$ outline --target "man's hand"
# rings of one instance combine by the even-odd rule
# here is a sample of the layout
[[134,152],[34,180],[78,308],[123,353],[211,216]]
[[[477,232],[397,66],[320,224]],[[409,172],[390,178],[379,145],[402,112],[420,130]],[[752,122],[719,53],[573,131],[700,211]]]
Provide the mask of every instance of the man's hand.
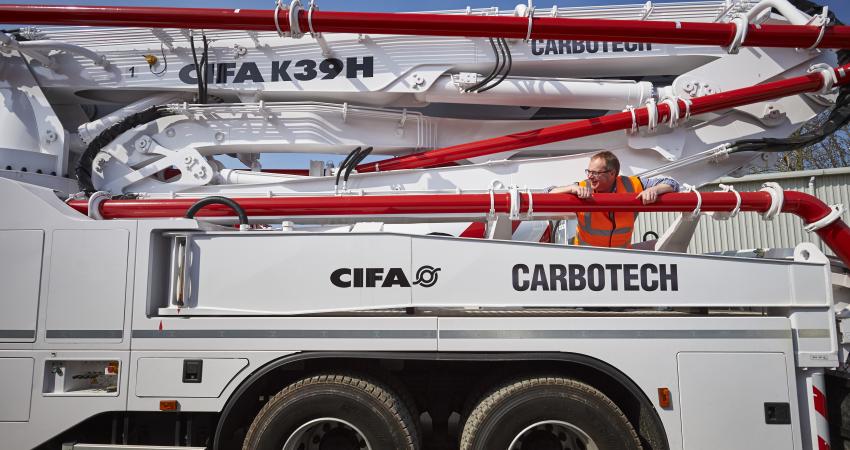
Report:
[[660,195],[673,191],[672,186],[665,184],[661,184],[644,190],[635,197],[642,200],[643,205],[655,203]]
[[573,194],[582,199],[586,199],[592,197],[592,190],[587,187],[583,187],[577,184],[565,186],[555,188],[550,191],[550,193],[556,193],[554,194],[562,193]]
[[592,191],[589,187],[577,186],[576,185],[575,195],[582,199],[587,199],[592,197]]

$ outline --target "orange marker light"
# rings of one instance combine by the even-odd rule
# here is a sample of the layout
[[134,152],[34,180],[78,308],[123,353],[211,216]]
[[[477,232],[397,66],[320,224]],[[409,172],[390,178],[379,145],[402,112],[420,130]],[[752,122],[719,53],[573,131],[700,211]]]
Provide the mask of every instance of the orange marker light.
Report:
[[658,393],[658,403],[661,408],[671,408],[671,396],[670,391],[667,387],[662,387],[657,389]]
[[179,407],[179,403],[175,400],[161,400],[159,404],[160,410],[163,411],[177,411]]

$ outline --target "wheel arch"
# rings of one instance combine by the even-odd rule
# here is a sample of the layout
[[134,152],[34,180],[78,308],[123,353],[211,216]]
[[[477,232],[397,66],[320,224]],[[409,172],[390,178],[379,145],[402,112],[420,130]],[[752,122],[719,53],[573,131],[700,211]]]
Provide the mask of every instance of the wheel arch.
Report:
[[[550,374],[552,370],[572,376],[600,390],[620,407],[632,423],[639,435],[643,444],[649,448],[659,450],[669,450],[669,445],[663,424],[654,406],[643,390],[627,375],[615,367],[601,360],[583,354],[542,352],[532,353],[490,353],[388,352],[306,352],[287,355],[266,363],[243,380],[228,399],[219,417],[214,436],[212,449],[221,450],[223,437],[236,431],[240,423],[236,421],[240,409],[245,409],[252,404],[251,394],[267,383],[282,385],[286,380],[274,376],[282,370],[290,369],[311,361],[321,360],[325,362],[337,361],[399,360],[422,361],[450,361],[476,363],[529,363],[545,365]],[[304,372],[296,370],[290,372],[293,376],[293,380]],[[540,368],[534,368],[535,372],[540,373]]]

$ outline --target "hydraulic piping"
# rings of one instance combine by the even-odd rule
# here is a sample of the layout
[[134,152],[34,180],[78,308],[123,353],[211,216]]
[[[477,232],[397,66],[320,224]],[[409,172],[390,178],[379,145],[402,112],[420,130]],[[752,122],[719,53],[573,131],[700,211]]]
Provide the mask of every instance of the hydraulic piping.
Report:
[[198,212],[203,208],[209,205],[220,204],[228,207],[236,213],[239,219],[240,231],[248,230],[249,226],[248,217],[244,208],[243,208],[235,201],[227,197],[215,196],[209,196],[211,197],[206,197],[194,203],[186,212],[184,218],[193,219]]
[[374,147],[367,147],[354,156],[348,164],[343,179],[343,187],[345,190],[350,175],[357,165],[365,159],[372,151]]
[[[654,122],[668,121],[673,113],[669,102],[665,102],[591,119],[580,120],[569,123],[437,149],[381,161],[379,166],[381,171],[430,167],[446,163],[561,141],[622,130],[630,130],[640,126],[652,126]],[[689,105],[681,99],[676,99],[678,116],[700,114],[807,92],[818,92],[828,84],[820,69],[806,75],[694,98]],[[850,83],[850,64],[831,69],[834,79],[833,85],[840,86]],[[375,162],[357,167],[358,172],[372,172],[377,170]]]
[[[262,31],[291,31],[290,23],[298,25],[299,30],[309,29],[316,33],[332,32],[345,33],[480,37],[499,37],[509,39],[552,39],[614,41],[673,44],[731,46],[737,33],[738,25],[731,23],[717,23],[541,17],[533,17],[533,30],[529,32],[529,17],[430,14],[318,11],[307,12],[300,8],[287,11],[236,9],[98,6],[12,5],[0,5],[0,13],[6,23],[41,25],[73,25],[197,29],[220,29]],[[850,48],[850,26],[832,26],[763,24],[759,25],[750,23],[740,45],[745,46],[798,48],[808,48],[817,41],[817,48]],[[283,26],[275,26],[276,18]]]
[[338,188],[340,178],[343,173],[348,165],[355,155],[359,153],[362,148],[358,146],[347,155],[340,164],[337,170],[335,179],[334,190],[336,192]]
[[[485,220],[491,212],[498,214],[508,214],[512,212],[511,192],[474,194],[390,195],[328,196],[232,199],[248,213],[255,216],[297,218],[345,217],[352,220],[368,220],[378,216],[405,216],[420,219],[425,216],[443,221],[478,219]],[[700,211],[705,212],[730,212],[734,211],[766,213],[777,209],[800,216],[806,225],[818,224],[819,228],[813,230],[835,253],[846,265],[850,266],[850,228],[834,213],[834,209],[809,194],[793,191],[778,192],[760,191],[756,192],[703,192],[700,196]],[[670,193],[660,197],[656,203],[645,205],[631,194],[596,194],[591,199],[583,200],[573,195],[536,193],[533,200],[534,216],[558,216],[578,212],[693,212],[697,205],[696,196],[690,193]],[[195,199],[143,200],[118,200],[103,200],[100,204],[100,215],[105,219],[130,219],[180,217]],[[517,192],[519,203],[514,212],[518,215],[529,213],[529,192]],[[226,208],[209,208],[198,214],[204,217],[234,217]],[[86,215],[89,203],[84,200],[72,200],[66,204]],[[831,216],[830,221],[824,219]]]

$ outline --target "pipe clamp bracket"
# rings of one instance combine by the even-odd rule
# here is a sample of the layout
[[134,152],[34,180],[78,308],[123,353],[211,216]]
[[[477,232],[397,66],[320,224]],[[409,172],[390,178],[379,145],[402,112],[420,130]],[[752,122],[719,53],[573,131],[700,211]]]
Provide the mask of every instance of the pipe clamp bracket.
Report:
[[831,212],[824,217],[804,227],[805,231],[810,232],[814,232],[825,227],[839,219],[845,208],[844,208],[843,204],[830,205]]

